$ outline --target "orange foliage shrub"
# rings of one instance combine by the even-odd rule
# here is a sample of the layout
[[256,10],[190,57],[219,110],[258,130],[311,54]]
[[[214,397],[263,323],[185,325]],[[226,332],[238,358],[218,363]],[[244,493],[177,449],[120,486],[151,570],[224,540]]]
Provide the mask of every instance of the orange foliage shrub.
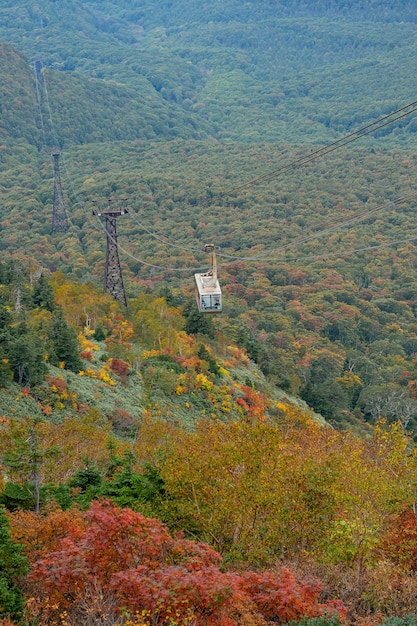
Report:
[[11,535],[14,541],[21,543],[24,547],[25,553],[29,561],[32,562],[44,554],[48,553],[55,550],[61,540],[69,534],[76,535],[84,530],[85,525],[82,514],[79,510],[73,508],[67,511],[63,511],[59,509],[50,511],[45,515],[40,515],[30,511],[19,510],[10,516],[11,522]]
[[257,419],[264,420],[266,411],[267,411],[269,404],[268,400],[265,396],[248,386],[242,385],[241,389],[243,393],[243,398],[238,398],[237,402],[245,411],[249,419]]
[[66,382],[61,376],[57,377],[47,374],[45,378],[46,381],[49,387],[55,391],[56,393],[61,394],[65,393],[67,390],[67,384]]
[[131,434],[134,430],[138,428],[139,420],[131,415],[128,411],[120,408],[115,408],[112,414],[109,415],[109,418],[115,430],[121,432],[125,434]]
[[111,368],[112,372],[118,375],[123,383],[126,384],[129,373],[129,366],[123,360],[115,358],[111,358],[109,363]]
[[91,350],[87,350],[80,352],[80,358],[87,361],[92,362],[93,360],[93,354]]
[[417,571],[417,516],[415,512],[411,510],[406,510],[396,517],[387,532],[382,548],[382,553],[394,563],[398,565],[405,571]]

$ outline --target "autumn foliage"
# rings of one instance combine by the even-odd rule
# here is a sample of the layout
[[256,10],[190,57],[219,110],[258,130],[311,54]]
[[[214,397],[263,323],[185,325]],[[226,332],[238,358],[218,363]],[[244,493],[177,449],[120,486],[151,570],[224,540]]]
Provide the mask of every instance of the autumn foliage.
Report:
[[405,510],[393,519],[391,525],[387,531],[382,547],[383,554],[393,562],[405,571],[410,570],[414,572],[417,570],[417,517],[414,510]]
[[84,528],[80,525],[67,525],[67,535],[58,540],[53,551],[45,553],[34,564],[29,578],[40,601],[65,611],[71,624],[79,623],[95,612],[97,620],[104,610],[97,598],[106,598],[106,612],[111,605],[114,615],[145,615],[144,623],[166,625],[174,623],[219,626],[264,624],[271,620],[280,623],[305,616],[338,615],[341,619],[345,614],[342,604],[320,602],[321,585],[316,582],[299,582],[287,568],[271,572],[225,572],[221,570],[222,558],[216,551],[205,543],[191,541],[180,535],[171,535],[165,525],[155,519],[151,519],[129,509],[120,509],[108,501],[93,502],[89,511],[84,514]]
[[323,585],[317,580],[298,582],[294,574],[287,568],[282,568],[279,572],[269,571],[260,573],[248,571],[240,575],[240,587],[248,597],[250,597],[265,619],[272,621],[278,621],[284,623],[294,620],[298,620],[303,616],[310,618],[333,614],[343,618],[346,613],[344,606],[340,601],[331,601],[326,604],[321,604],[319,600]]
[[85,524],[82,514],[78,509],[72,508],[66,511],[57,508],[50,511],[44,515],[39,515],[32,511],[18,510],[11,515],[11,535],[14,540],[20,542],[24,547],[26,555],[30,563],[38,559],[44,554],[48,554],[56,549],[63,538],[69,535],[75,536],[83,531]]

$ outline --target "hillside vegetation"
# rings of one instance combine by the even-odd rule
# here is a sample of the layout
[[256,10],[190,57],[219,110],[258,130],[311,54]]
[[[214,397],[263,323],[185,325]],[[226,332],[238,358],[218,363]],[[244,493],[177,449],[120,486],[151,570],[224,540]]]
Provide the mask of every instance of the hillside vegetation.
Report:
[[133,624],[147,626],[155,622],[169,626],[174,612],[178,624],[204,624],[208,612],[213,626],[279,623],[321,618],[323,626],[370,619],[380,625],[390,615],[404,616],[411,610],[415,589],[415,450],[398,421],[390,426],[382,419],[364,437],[338,431],[269,382],[241,348],[229,343],[216,322],[196,314],[194,306],[177,308],[168,289],[163,296],[142,295],[129,301],[128,311],[90,285],[70,281],[59,271],[48,281],[32,269],[32,286],[27,280],[27,267],[1,264],[0,346],[2,351],[0,437],[2,487],[0,501],[10,513],[0,519],[5,544],[3,578],[8,593],[0,594],[0,613],[21,623],[62,624]]
[[[265,626],[273,623],[309,626],[415,626],[417,527],[415,513],[417,406],[417,297],[415,207],[416,132],[415,95],[417,9],[411,0],[228,1],[162,0],[147,4],[134,0],[3,1],[0,8],[0,132],[1,194],[0,225],[0,485],[0,619],[2,626],[19,623],[34,626]],[[129,210],[117,220],[119,252],[128,305],[123,307],[102,290],[106,259],[106,224],[92,213],[110,206]],[[209,266],[202,246],[215,243],[225,308],[220,316],[198,315],[193,296],[193,274]],[[51,151],[60,150],[60,172],[69,229],[51,234],[54,190]],[[380,119],[386,123],[359,138],[356,131]]]
[[[129,215],[118,221],[121,262],[129,298],[143,291],[157,294],[161,285],[171,285],[179,304],[192,296],[192,272],[208,263],[200,249],[212,240],[219,247],[221,280],[225,295],[225,315],[219,324],[281,388],[304,399],[328,419],[345,425],[384,416],[412,427],[415,419],[415,302],[413,192],[415,116],[409,115],[356,142],[294,168],[296,160],[413,100],[415,13],[410,3],[402,3],[397,12],[388,3],[316,3],[313,9],[300,2],[258,3],[195,6],[172,3],[149,10],[140,5],[85,2],[78,5],[45,1],[34,7],[28,3],[3,5],[0,36],[9,43],[3,45],[3,131],[2,250],[9,255],[34,257],[46,269],[72,275],[81,281],[101,285],[105,261],[105,225],[92,216],[92,208],[105,207],[109,197],[129,208]],[[49,150],[60,146],[64,194],[71,226],[67,233],[50,238],[53,182]],[[250,186],[246,182],[276,173]]]

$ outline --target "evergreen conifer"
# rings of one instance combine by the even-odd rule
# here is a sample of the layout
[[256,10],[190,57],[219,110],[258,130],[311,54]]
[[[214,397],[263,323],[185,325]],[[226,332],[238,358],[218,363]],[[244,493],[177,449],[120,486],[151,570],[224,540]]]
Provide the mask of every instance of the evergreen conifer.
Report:
[[22,616],[24,604],[22,591],[16,586],[17,579],[27,573],[28,567],[25,557],[21,553],[21,547],[11,540],[9,532],[9,522],[4,507],[0,507],[0,616],[5,618],[9,616],[15,620],[20,620]]
[[76,372],[82,369],[82,363],[79,354],[79,349],[77,337],[75,332],[67,323],[61,308],[57,308],[54,313],[51,331],[51,343],[52,350],[50,356],[50,362],[55,365],[61,362],[63,362],[66,369]]

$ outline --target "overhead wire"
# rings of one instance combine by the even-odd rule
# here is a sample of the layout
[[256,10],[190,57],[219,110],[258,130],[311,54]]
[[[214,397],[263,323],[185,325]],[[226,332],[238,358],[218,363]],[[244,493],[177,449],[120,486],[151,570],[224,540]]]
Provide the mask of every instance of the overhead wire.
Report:
[[105,227],[102,223],[99,216],[95,215],[98,219],[102,229],[107,235],[114,245],[115,244],[121,251],[132,259],[146,266],[167,271],[188,272],[201,270],[206,268],[208,266],[188,267],[182,268],[174,267],[170,267],[153,264],[140,259],[131,253],[118,243],[108,232]]
[[[417,111],[417,100],[407,104],[375,121],[366,125],[363,127],[352,132],[347,135],[292,162],[277,169],[256,178],[251,179],[240,185],[226,191],[222,193],[222,196],[226,195],[230,195],[260,182],[265,182],[275,177],[279,174],[284,173],[336,150],[376,131]],[[393,119],[387,119],[397,114],[412,106],[416,107],[399,115]]]
[[367,251],[371,251],[383,248],[387,248],[392,246],[410,242],[417,240],[417,234],[415,236],[384,243],[380,244],[372,245],[360,248],[351,249],[332,253],[326,253],[315,255],[308,255],[291,258],[286,259],[285,262],[307,261],[310,260],[315,261],[330,258],[338,258],[342,256],[346,256],[357,253]]
[[[53,119],[49,98],[49,94],[46,82],[45,74],[43,71],[43,79],[45,98],[46,103],[49,116],[49,121],[55,145],[60,152],[61,152],[60,146]],[[166,245],[172,245],[173,247],[177,247],[181,249],[185,249],[185,247],[169,242],[165,241],[152,232],[134,216],[134,219],[142,229],[154,238],[159,240]],[[71,195],[75,198],[77,197],[71,178],[69,175],[65,157],[65,156],[62,152],[61,154],[67,179],[71,188]],[[96,225],[92,219],[90,213],[87,213],[87,219],[91,226],[100,233],[100,229],[97,229]],[[42,126],[43,128],[43,120],[40,96],[38,102],[41,114]],[[44,142],[46,151],[48,151],[46,137],[44,131]],[[73,228],[74,226],[67,212],[68,220]],[[158,268],[158,266],[143,262],[143,263],[152,267]],[[123,249],[124,253],[133,258],[132,255]],[[189,250],[194,252],[201,251],[194,248]],[[122,250],[119,244],[117,243],[118,247]]]
[[[46,77],[44,75],[44,85],[45,99],[48,111],[49,119],[50,124],[54,142],[61,155],[67,179],[71,188],[71,193],[74,199],[78,197],[72,185],[71,177],[69,175],[64,152],[61,149],[60,144],[53,120],[52,111],[50,104],[49,97],[49,93],[47,85]],[[67,218],[73,228],[74,226],[71,221],[70,217],[67,211]]]
[[[264,175],[250,180],[243,184],[227,191],[223,192],[222,196],[230,195],[255,184],[261,182],[265,182],[278,175],[282,174],[311,161],[336,150],[409,115],[417,110],[417,99],[376,120],[313,152],[290,163]],[[309,237],[304,238],[300,238],[282,248],[292,247],[310,239],[333,231],[340,227],[340,221],[335,225],[327,227],[321,231],[317,231]],[[179,244],[173,243],[169,237],[161,233],[165,239],[163,240],[150,230],[142,223],[138,222],[142,229],[154,238],[168,246],[185,249],[185,247]],[[236,259],[248,261],[260,260],[263,256],[253,257],[245,257],[228,255],[219,251],[219,256],[225,258]],[[362,216],[349,218],[346,223],[352,223],[362,218]],[[412,197],[403,198],[393,202],[400,203]],[[374,211],[382,210],[386,205],[381,207],[377,207]],[[189,251],[197,251],[193,248],[187,248]],[[365,212],[365,217],[369,212]],[[414,107],[409,111],[410,107]]]
[[[417,192],[415,192],[362,212],[358,215],[350,217],[329,226],[323,229],[298,238],[287,244],[276,248],[276,253],[279,253],[327,234],[338,231],[342,228],[366,219],[385,209],[402,204],[417,197]],[[297,257],[283,260],[276,257],[267,257],[264,255],[252,256],[248,257],[232,255],[219,251],[217,256],[233,260],[222,263],[218,263],[218,267],[224,267],[240,262],[254,262],[258,261],[279,263],[300,260],[306,258],[316,258],[314,257]],[[192,267],[184,268],[178,268],[156,265],[144,261],[133,255],[116,243],[120,249],[131,258],[144,265],[167,271],[196,271],[203,268]],[[374,246],[357,249],[353,251],[362,251],[376,248]],[[339,257],[350,252],[340,252]],[[386,245],[394,245],[394,243],[389,243]],[[181,250],[184,246],[178,246]]]
[[[44,146],[46,147],[46,135],[42,109],[41,102],[41,96],[39,86],[38,76],[38,72],[36,66],[36,62],[34,62],[33,67],[34,74],[35,78],[35,84],[36,96],[38,105],[40,120],[41,128],[43,139]],[[43,70],[43,65],[42,68]]]
[[[169,237],[168,237],[159,231],[155,230],[151,231],[140,221],[135,213],[128,213],[132,216],[134,221],[139,225],[141,229],[155,239],[166,245],[188,251],[193,252],[201,252],[202,250],[201,248],[189,247],[179,244],[172,242]],[[155,233],[159,233],[165,239],[163,239]]]
[[[230,194],[257,183],[266,181],[280,174],[302,165],[340,148],[407,116],[416,111],[417,107],[407,110],[417,104],[417,100],[405,105],[375,121],[319,149],[284,166],[259,177],[253,179],[231,190],[224,192],[224,194]],[[315,232],[307,236],[301,237],[283,246],[276,248],[277,253],[301,244],[318,237],[333,232],[346,225],[350,225],[390,206],[400,204],[415,197],[417,193],[400,198],[389,203],[371,209]],[[204,269],[208,266],[188,267],[169,267],[150,263],[135,256],[117,242],[115,242],[119,249],[133,260],[152,268],[173,272],[189,272]],[[201,252],[201,249],[193,248],[172,242],[169,237],[160,232],[160,236],[150,230],[133,213],[133,218],[140,227],[151,236],[165,245],[192,252]],[[240,261],[251,262],[257,261],[280,262],[276,257],[268,258],[263,255],[253,257],[233,256],[219,251],[219,257],[233,259],[228,262],[219,264],[219,266],[226,266]],[[43,74],[43,80],[45,96],[52,131],[55,143],[59,145],[53,121],[45,75]],[[38,82],[35,70],[35,80],[45,145],[46,141]],[[292,260],[298,260],[312,258],[325,258],[324,255],[317,256],[297,257]],[[380,246],[374,246],[353,250],[358,251],[374,249],[385,246],[381,244]],[[333,254],[341,256],[350,252],[339,252]],[[90,217],[89,223],[97,230]],[[99,219],[102,230],[106,231]],[[385,245],[394,245],[394,241]],[[70,225],[74,226],[69,217]],[[286,262],[292,259],[285,259]]]
[[[292,257],[288,257],[281,259],[274,257],[267,258],[262,256],[254,257],[231,257],[233,260],[223,263],[218,263],[218,267],[226,267],[240,262],[255,261],[281,264],[303,260],[314,260],[348,255],[357,252],[368,251],[391,246],[408,241],[413,241],[416,237],[384,243],[373,246],[368,246],[345,251],[340,251],[333,253],[326,253],[318,255],[308,255]],[[175,267],[163,266],[150,263],[138,258],[123,247],[111,237],[110,238],[120,249],[125,254],[134,260],[146,266],[166,271],[175,272],[175,271],[188,272],[206,269],[206,266],[202,267],[185,267],[181,268]],[[375,208],[361,214],[360,218],[365,219],[388,206],[397,205],[417,197],[417,192],[395,200],[387,204]],[[282,252],[298,244],[315,238],[326,231],[316,232],[308,237],[301,238],[284,246],[278,247],[276,253]],[[350,224],[354,221],[358,221],[359,217],[346,220],[346,224]],[[220,252],[217,256],[230,258]],[[337,231],[337,223],[333,228],[328,230]],[[101,225],[104,232],[107,232],[104,226]]]
[[[313,255],[304,255],[291,257],[283,259],[260,259],[263,261],[269,262],[273,261],[280,265],[289,263],[293,263],[301,261],[316,261],[328,258],[337,258],[361,252],[378,250],[384,248],[388,248],[392,246],[417,240],[417,235],[405,238],[389,242],[341,251],[330,253],[325,253]],[[110,236],[111,241],[118,246],[119,249],[132,259],[146,266],[166,271],[173,272],[179,271],[186,272],[196,271],[206,269],[202,267],[187,267],[183,268],[162,266],[150,263],[140,259],[133,255],[127,250],[118,244],[114,238]],[[223,264],[221,266],[232,265],[238,263],[239,259]],[[100,224],[104,232],[107,232],[106,228],[102,225],[100,220]]]
[[56,147],[61,151],[59,141],[56,133],[55,128],[52,117],[52,113],[50,104],[49,100],[49,96],[45,72],[43,72],[44,77],[43,84],[44,86],[45,100],[49,116],[49,119],[54,142]]
[[[339,230],[339,229],[356,222],[364,220],[383,210],[393,206],[397,206],[417,197],[417,192],[405,196],[362,212],[358,215],[346,218],[330,225],[324,229],[312,232],[308,235],[300,237],[292,241],[285,245],[275,248],[276,252],[281,252],[285,250],[312,240]],[[233,255],[229,255],[225,253],[219,252],[217,256],[243,261],[256,261],[261,260],[266,261],[271,260],[275,260],[275,257],[271,258],[267,258],[265,254],[256,256],[245,257]]]
[[[330,224],[323,229],[315,231],[307,235],[298,238],[282,246],[275,248],[275,252],[281,252],[285,250],[339,230],[354,223],[365,220],[377,213],[393,206],[397,206],[417,197],[417,192],[415,192],[380,205],[362,212],[356,215],[340,220],[338,222]],[[163,239],[150,230],[134,216],[133,219],[141,228],[151,236],[166,245],[188,251],[195,252],[201,252],[201,249],[187,247],[183,245],[174,243],[169,240]],[[265,257],[267,253],[254,256],[247,256],[231,255],[224,252],[219,248],[217,254],[219,258],[232,259],[238,261],[256,261],[260,260],[269,261],[274,261],[277,257]],[[223,266],[228,265],[228,263],[219,263],[219,266]]]
[[[59,152],[62,155],[53,120],[52,111],[49,102],[48,88],[47,85],[45,69],[41,61],[39,61],[41,66],[43,90],[44,95],[49,117],[49,123],[53,140],[56,148]],[[48,146],[45,128],[43,111],[42,110],[42,96],[41,91],[39,88],[39,82],[37,76],[36,63],[34,63],[35,84],[42,131],[44,148],[46,153],[49,153],[50,160],[53,168],[53,158],[50,147]],[[72,229],[78,233],[78,230],[73,223],[66,207],[65,206],[65,211],[67,219]],[[65,161],[63,162],[65,167]]]
[[[55,145],[61,154],[67,180],[71,189],[71,194],[73,198],[77,198],[77,194],[74,189],[71,178],[69,174],[67,165],[64,153],[61,152],[60,143],[56,131],[53,119],[51,106],[50,105],[48,89],[46,83],[46,77],[43,71],[43,79],[45,98],[49,117],[49,121]],[[154,238],[158,239],[165,244],[167,243],[154,234],[134,217],[142,229]],[[92,228],[98,232],[100,232],[92,218],[89,212],[87,212],[87,219]],[[41,115],[42,123],[43,126],[43,120],[40,96],[38,99]],[[131,257],[133,256],[125,250],[117,243],[118,247],[126,254]],[[75,227],[71,220],[71,219],[67,211],[67,217],[70,224],[74,229]],[[46,151],[48,151],[46,137],[44,131],[44,142]],[[185,247],[171,243],[170,245],[183,249]],[[147,264],[152,267],[159,267],[152,264]],[[193,249],[192,251],[200,251],[202,250]]]

